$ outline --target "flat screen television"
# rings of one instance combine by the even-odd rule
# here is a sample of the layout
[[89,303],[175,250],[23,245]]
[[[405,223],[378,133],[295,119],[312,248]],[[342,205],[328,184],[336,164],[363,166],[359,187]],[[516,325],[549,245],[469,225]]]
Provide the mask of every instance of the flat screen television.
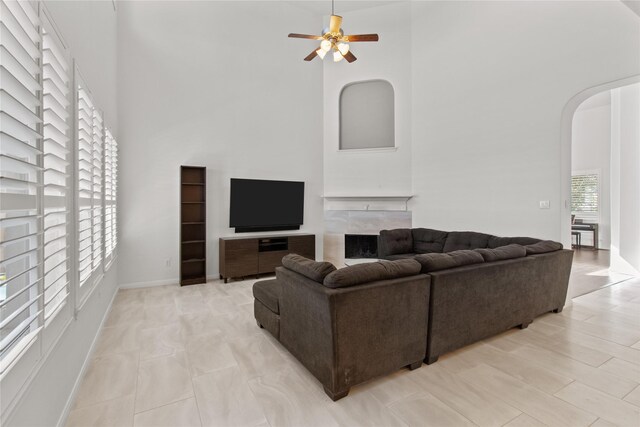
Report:
[[299,229],[303,223],[304,201],[304,182],[245,179],[231,178],[230,216],[230,227],[235,228],[236,233],[243,232],[293,230]]

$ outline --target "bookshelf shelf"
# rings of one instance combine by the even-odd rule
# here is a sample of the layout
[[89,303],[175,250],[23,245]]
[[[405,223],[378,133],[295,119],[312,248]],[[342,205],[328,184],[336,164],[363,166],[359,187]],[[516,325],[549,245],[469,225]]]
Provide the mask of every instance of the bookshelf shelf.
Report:
[[206,168],[194,166],[180,166],[181,180],[180,206],[181,212],[180,255],[180,282],[182,286],[206,282]]

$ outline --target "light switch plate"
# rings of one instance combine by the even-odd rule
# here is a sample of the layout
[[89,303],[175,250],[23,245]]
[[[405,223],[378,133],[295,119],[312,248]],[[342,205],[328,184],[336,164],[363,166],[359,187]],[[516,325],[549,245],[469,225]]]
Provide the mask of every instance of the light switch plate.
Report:
[[549,209],[550,207],[550,201],[546,200],[539,202],[539,208],[542,209]]

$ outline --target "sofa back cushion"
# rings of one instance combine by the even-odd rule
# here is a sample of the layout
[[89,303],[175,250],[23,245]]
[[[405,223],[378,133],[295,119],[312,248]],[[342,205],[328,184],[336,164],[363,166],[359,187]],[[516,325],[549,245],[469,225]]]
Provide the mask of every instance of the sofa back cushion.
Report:
[[437,230],[422,228],[412,228],[413,248],[413,252],[418,254],[427,253],[442,253],[447,236],[447,232]]
[[488,247],[488,242],[491,235],[488,234],[466,231],[459,232],[455,231],[453,232],[449,232],[446,238],[446,241],[444,245],[443,252],[449,252],[453,251]]
[[321,284],[327,275],[336,270],[336,267],[332,264],[328,262],[318,262],[301,256],[296,254],[288,254],[282,258],[282,265],[287,268]]
[[490,236],[488,243],[488,248],[495,248],[512,244],[516,244],[524,246],[537,243],[541,241],[540,239],[528,237],[506,237]]
[[411,229],[395,229],[391,230],[381,230],[378,242],[378,246],[379,255],[384,256],[409,253],[413,253],[413,241]]
[[419,263],[412,259],[401,259],[403,260],[391,261],[381,260],[377,262],[358,264],[340,269],[333,272],[326,276],[323,283],[326,287],[333,288],[343,288],[381,280],[386,280],[411,276],[416,275],[420,273],[421,267]]
[[528,255],[532,255],[544,253],[551,252],[563,249],[563,245],[561,243],[549,240],[541,241],[537,243],[525,246],[527,256]]
[[509,244],[511,245],[502,246],[495,248],[489,248],[475,249],[474,251],[478,252],[483,258],[485,262],[491,262],[495,261],[525,257],[527,253],[525,247],[521,245],[517,244]]
[[473,250],[459,250],[446,253],[433,253],[416,255],[415,260],[418,261],[421,266],[421,272],[426,273],[453,268],[468,265],[483,263],[484,260],[481,254]]

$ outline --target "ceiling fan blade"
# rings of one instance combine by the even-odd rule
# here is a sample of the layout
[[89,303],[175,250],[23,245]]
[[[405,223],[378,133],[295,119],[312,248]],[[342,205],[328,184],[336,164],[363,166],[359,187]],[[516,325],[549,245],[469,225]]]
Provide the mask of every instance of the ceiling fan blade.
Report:
[[287,37],[294,38],[310,39],[315,40],[323,40],[323,38],[322,36],[310,35],[304,34],[290,33]]
[[363,34],[359,35],[347,35],[342,38],[342,41],[347,42],[376,42],[380,39],[379,38],[378,34]]
[[337,15],[331,15],[329,27],[329,31],[333,33],[338,33],[340,30],[342,19],[342,17]]
[[308,55],[304,58],[304,61],[310,61],[314,59],[318,54],[317,53],[317,49],[315,49]]
[[343,57],[350,63],[351,63],[357,60],[357,57],[350,51],[349,51],[345,54],[343,54]]

